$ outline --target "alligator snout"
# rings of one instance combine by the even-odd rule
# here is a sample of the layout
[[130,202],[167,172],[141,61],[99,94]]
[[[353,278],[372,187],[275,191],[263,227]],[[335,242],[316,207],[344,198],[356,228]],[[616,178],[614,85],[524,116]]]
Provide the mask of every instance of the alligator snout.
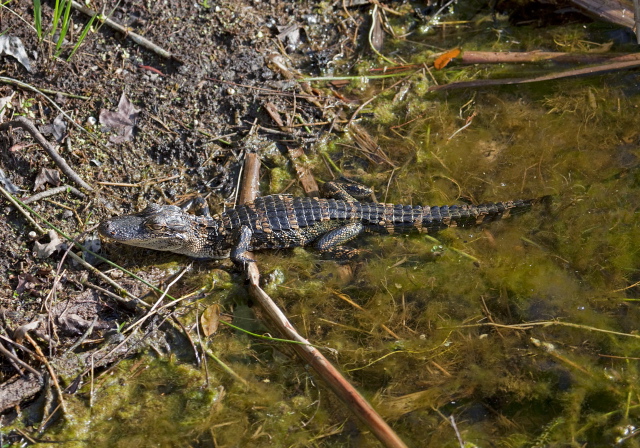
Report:
[[109,237],[113,237],[116,233],[111,220],[106,220],[99,224],[98,231],[101,236]]

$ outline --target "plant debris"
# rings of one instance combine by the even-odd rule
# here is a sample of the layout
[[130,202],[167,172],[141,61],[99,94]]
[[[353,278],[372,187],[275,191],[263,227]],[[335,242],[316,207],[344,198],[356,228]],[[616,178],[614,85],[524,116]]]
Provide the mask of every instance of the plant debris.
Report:
[[45,182],[56,187],[62,183],[60,177],[60,172],[56,169],[42,168],[35,180],[33,190],[36,191],[42,187],[43,189]]
[[136,109],[123,92],[120,98],[117,112],[114,112],[102,109],[99,116],[99,123],[108,128],[117,131],[118,135],[109,137],[109,141],[116,144],[120,144],[132,140],[134,135],[134,128],[139,115],[140,110]]
[[31,64],[28,57],[21,39],[18,37],[4,34],[0,36],[0,56],[5,55],[13,57],[21,63],[28,72],[32,72]]
[[41,243],[37,241],[34,242],[33,254],[37,258],[47,258],[55,252],[65,245],[65,243],[53,229],[48,232],[48,236],[50,240],[48,243]]

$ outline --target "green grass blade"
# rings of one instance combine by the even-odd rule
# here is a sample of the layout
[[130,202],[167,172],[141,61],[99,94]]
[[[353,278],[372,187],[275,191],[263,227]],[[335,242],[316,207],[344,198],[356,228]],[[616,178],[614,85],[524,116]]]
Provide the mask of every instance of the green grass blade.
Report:
[[87,24],[84,28],[79,38],[67,60],[68,61],[71,59],[76,52],[83,41],[86,37],[88,33],[91,28],[94,21],[97,15],[93,15]]
[[37,32],[38,40],[42,40],[42,19],[41,0],[33,0],[34,18],[34,24]]
[[52,27],[50,34],[53,37],[55,33],[62,13],[62,9],[64,6],[64,1],[66,0],[62,0],[62,4],[61,5],[61,0],[56,0],[55,3],[54,10],[54,14],[53,18]]
[[71,20],[70,19],[70,15],[72,0],[66,0],[66,7],[59,38],[56,44],[55,53],[56,58],[61,52],[62,44],[68,32]]

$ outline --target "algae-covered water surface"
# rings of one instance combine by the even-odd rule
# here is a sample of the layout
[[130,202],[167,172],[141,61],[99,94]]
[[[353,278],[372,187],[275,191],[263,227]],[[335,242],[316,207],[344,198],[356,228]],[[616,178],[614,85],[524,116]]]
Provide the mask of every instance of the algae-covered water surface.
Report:
[[[432,205],[474,203],[551,196],[528,213],[477,228],[449,229],[431,238],[423,236],[369,236],[353,244],[368,251],[358,262],[343,266],[303,250],[259,255],[266,291],[276,300],[304,336],[316,345],[336,350],[328,355],[410,446],[458,447],[607,446],[637,446],[640,423],[640,390],[638,386],[640,261],[640,93],[637,72],[508,86],[429,91],[434,84],[467,79],[529,76],[538,70],[559,71],[569,66],[452,66],[440,71],[417,69],[400,77],[378,80],[354,80],[343,94],[372,100],[356,125],[376,140],[382,153],[367,156],[354,140],[354,132],[332,137],[310,155],[309,165],[318,179],[328,180],[339,173],[374,187],[381,202]],[[89,421],[75,421],[78,438],[116,446],[201,443],[205,446],[373,446],[377,443],[286,345],[253,338],[224,328],[205,342],[207,349],[233,371],[233,375],[209,357],[203,367],[174,358],[132,360],[118,365],[102,382],[93,399],[93,419],[118,425],[98,428]],[[490,24],[477,18],[463,26],[423,30],[407,39],[390,40],[380,51],[399,64],[419,66],[438,50],[461,46],[463,50],[512,51],[539,49],[591,51],[611,41],[608,29],[593,24],[565,25],[540,29]],[[239,275],[204,268],[189,281],[207,285],[207,298],[184,309],[192,319],[213,303],[219,303],[238,326],[263,334],[269,330],[261,325]],[[275,193],[295,175],[279,167],[265,174],[263,193]],[[387,64],[373,56],[357,70]],[[390,21],[398,34],[407,24],[399,18]]]

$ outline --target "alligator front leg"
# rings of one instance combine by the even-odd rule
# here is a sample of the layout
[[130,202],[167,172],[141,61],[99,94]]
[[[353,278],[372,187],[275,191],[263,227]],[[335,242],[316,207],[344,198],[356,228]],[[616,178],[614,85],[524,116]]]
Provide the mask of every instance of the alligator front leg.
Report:
[[212,218],[209,207],[207,203],[203,197],[199,195],[191,199],[179,207],[185,211],[185,212],[189,211],[194,206],[194,212],[196,216],[203,216],[208,218]]
[[353,258],[361,252],[360,250],[348,247],[341,246],[342,244],[355,238],[364,231],[363,223],[357,222],[345,225],[330,231],[318,239],[315,244],[316,249],[323,254],[339,260],[347,260]]
[[253,233],[249,226],[244,225],[240,228],[235,245],[232,249],[230,255],[231,260],[237,265],[243,267],[249,263],[255,262],[256,261],[246,256],[246,252],[250,250],[250,245]]

